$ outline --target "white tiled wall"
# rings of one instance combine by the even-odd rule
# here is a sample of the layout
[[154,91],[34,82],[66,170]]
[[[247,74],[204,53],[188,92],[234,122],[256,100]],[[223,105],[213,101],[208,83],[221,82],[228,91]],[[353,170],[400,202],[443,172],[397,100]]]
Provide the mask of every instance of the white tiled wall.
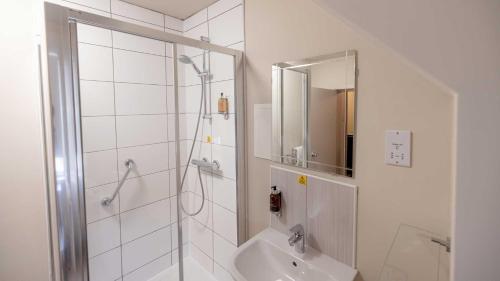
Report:
[[[207,89],[212,117],[212,121],[203,120],[201,143],[201,150],[198,146],[194,157],[199,158],[206,157],[210,160],[218,160],[221,166],[222,173],[215,175],[204,175],[204,182],[207,200],[204,209],[201,214],[190,220],[190,236],[191,256],[196,260],[208,271],[214,274],[219,281],[232,280],[228,272],[229,258],[236,249],[237,245],[236,188],[236,169],[234,91],[234,67],[232,57],[212,52],[205,57],[213,76]],[[243,5],[242,0],[221,0],[207,8],[200,11],[184,21],[184,36],[199,40],[201,35],[208,37],[212,43],[242,50],[244,45],[243,12]],[[190,66],[180,66],[184,68],[180,85],[185,87],[181,90],[180,103],[181,111],[186,117],[181,119],[185,120],[186,134],[180,137],[190,140],[182,144],[188,148],[191,142],[199,106],[201,89],[200,80],[192,70]],[[192,194],[189,199],[193,211],[201,204],[201,192],[196,173],[193,167],[189,177],[189,189]],[[223,115],[217,114],[217,103],[221,92],[229,101],[229,117],[226,121]],[[184,48],[183,54],[190,56],[200,68],[203,64],[203,51],[195,48]],[[212,136],[212,142],[207,144],[207,136]]]
[[[177,214],[175,172],[175,151],[173,65],[171,44],[80,24],[78,29],[83,142],[90,280],[134,280],[141,281],[146,280],[177,262]],[[230,56],[212,53],[205,58],[213,76],[207,88],[213,118],[211,122],[203,120],[194,154],[196,158],[216,159],[221,163],[222,175],[213,175],[204,173],[202,177],[207,195],[203,211],[193,218],[183,217],[184,254],[190,255],[219,280],[231,280],[228,271],[228,257],[236,250],[237,240],[236,211],[236,178],[234,85],[233,62]],[[197,39],[201,36],[209,37],[212,43],[244,50],[243,11],[243,0],[221,0],[184,21],[117,0],[48,0],[73,8]],[[191,68],[180,65],[179,77],[181,160],[185,164],[193,135],[201,94],[200,80]],[[201,203],[201,190],[195,167],[190,166],[183,199],[188,209],[195,210]],[[100,201],[113,193],[119,178],[127,171],[124,162],[132,158],[136,165],[115,201],[109,207],[102,207]],[[229,99],[229,120],[217,114],[217,102],[221,92]],[[188,55],[201,67],[203,61],[202,50],[185,47],[178,51]],[[212,137],[212,143],[207,142],[208,135]]]
[[[84,158],[85,184],[90,280],[133,280],[142,281],[147,280],[172,265],[172,260],[177,261],[177,225],[174,210],[176,200],[175,187],[175,173],[173,136],[169,139],[168,109],[173,107],[167,103],[174,101],[166,97],[173,94],[171,44],[140,37],[79,24],[78,28],[82,123]],[[178,33],[182,32],[182,21],[119,1],[81,1],[77,3],[86,6],[67,4],[73,7],[96,13],[97,9],[109,16],[159,29]],[[124,163],[128,159],[133,159],[136,165],[115,201],[108,207],[101,206],[101,200],[114,192],[118,181],[126,171]],[[186,218],[184,228],[187,246],[188,222]]]

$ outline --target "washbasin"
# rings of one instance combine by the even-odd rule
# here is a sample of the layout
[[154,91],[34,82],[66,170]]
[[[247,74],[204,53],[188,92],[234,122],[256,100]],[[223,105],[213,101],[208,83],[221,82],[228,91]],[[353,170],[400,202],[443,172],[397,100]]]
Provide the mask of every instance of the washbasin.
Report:
[[305,253],[301,254],[294,251],[294,248],[288,245],[288,237],[284,234],[277,231],[269,227],[239,247],[232,257],[230,265],[230,271],[234,280],[239,281],[353,281],[357,273],[356,270],[338,261],[311,248],[307,247]]

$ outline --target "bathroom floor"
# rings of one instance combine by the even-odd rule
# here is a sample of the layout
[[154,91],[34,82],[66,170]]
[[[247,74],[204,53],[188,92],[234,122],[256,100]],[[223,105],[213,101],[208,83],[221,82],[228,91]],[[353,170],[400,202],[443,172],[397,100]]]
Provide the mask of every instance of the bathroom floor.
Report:
[[[184,281],[198,281],[202,280],[207,281],[218,281],[211,273],[207,271],[196,261],[192,257],[188,257],[184,259]],[[148,281],[175,281],[179,280],[178,264],[173,266],[153,277]]]

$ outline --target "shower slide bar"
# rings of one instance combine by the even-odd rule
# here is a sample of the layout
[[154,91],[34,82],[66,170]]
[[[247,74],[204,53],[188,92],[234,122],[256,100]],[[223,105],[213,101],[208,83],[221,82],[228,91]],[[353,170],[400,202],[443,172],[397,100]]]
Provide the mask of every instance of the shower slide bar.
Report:
[[135,165],[135,163],[132,159],[128,159],[127,161],[126,159],[125,165],[127,168],[127,170],[119,182],[117,187],[111,198],[109,197],[104,198],[101,202],[102,205],[105,206],[109,206],[113,201],[115,199],[124,183],[128,176],[131,171]]

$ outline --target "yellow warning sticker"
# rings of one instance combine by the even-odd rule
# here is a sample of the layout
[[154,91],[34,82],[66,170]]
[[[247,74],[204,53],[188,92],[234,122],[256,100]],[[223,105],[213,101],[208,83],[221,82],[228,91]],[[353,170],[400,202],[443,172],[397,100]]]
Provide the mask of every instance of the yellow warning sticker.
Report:
[[207,143],[211,143],[212,141],[212,136],[207,136]]
[[301,175],[302,176],[298,176],[297,181],[299,184],[303,185],[307,185],[307,176]]

